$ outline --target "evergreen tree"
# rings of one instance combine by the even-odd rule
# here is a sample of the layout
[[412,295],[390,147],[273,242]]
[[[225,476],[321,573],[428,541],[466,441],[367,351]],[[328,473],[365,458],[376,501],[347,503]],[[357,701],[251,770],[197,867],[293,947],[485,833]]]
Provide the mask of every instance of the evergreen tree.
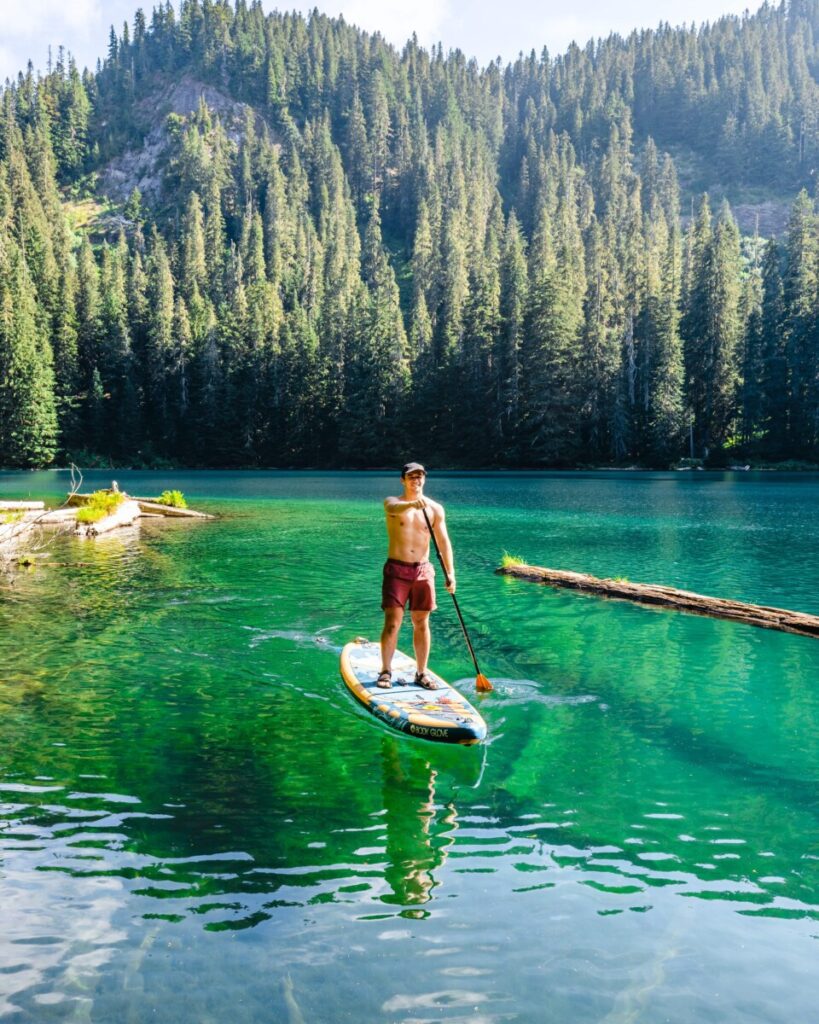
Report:
[[771,240],[766,246],[762,270],[762,282],[763,292],[761,318],[761,333],[762,365],[759,421],[763,434],[761,450],[771,458],[784,457],[787,453],[789,390],[786,339],[784,324],[785,313],[783,284],[780,269],[780,250],[775,240]]
[[813,203],[803,189],[792,208],[786,245],[787,265],[784,281],[784,322],[789,375],[788,416],[789,446],[794,454],[809,456],[817,440],[817,371],[819,367],[817,351],[817,295],[819,291],[819,247],[817,243],[817,220]]
[[0,230],[0,464],[12,467],[40,467],[51,462],[56,452],[57,428],[51,348],[38,323],[36,291],[21,251],[16,243],[4,230]]

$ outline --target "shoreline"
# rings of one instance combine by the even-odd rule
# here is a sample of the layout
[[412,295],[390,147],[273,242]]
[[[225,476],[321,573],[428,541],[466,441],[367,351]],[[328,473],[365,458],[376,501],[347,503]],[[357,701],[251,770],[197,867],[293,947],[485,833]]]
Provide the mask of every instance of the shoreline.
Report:
[[[632,465],[624,466],[602,465],[596,466],[542,467],[526,467],[490,466],[484,467],[436,466],[432,460],[426,460],[436,475],[554,475],[604,473],[655,474],[707,474],[712,475],[739,474],[819,474],[819,464],[785,462],[778,464],[713,467],[671,467],[661,468]],[[157,475],[179,473],[233,473],[242,474],[265,473],[300,474],[327,474],[350,473],[395,474],[399,467],[386,465],[362,467],[346,466],[314,466],[300,467],[272,466],[210,467],[181,465],[169,467],[120,466],[86,467],[82,469],[83,474],[120,472],[153,474]],[[23,467],[0,467],[0,474],[70,473],[71,466]]]

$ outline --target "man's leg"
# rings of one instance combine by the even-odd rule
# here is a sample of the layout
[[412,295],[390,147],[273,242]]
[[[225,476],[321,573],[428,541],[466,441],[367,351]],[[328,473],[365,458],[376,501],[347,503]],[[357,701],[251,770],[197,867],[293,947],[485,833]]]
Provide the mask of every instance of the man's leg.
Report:
[[390,672],[393,657],[396,649],[398,636],[403,617],[404,611],[402,607],[389,607],[384,610],[385,617],[381,640],[382,671]]
[[427,669],[431,643],[431,635],[429,627],[430,611],[412,611],[411,615],[413,626],[413,641],[418,673],[422,674]]

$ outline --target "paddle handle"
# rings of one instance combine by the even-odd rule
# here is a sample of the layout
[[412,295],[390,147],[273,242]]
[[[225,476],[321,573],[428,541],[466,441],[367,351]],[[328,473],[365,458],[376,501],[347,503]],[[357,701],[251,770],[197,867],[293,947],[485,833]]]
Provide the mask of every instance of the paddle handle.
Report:
[[[449,593],[452,598],[459,621],[477,674],[481,675],[477,659],[457,600],[454,593]],[[449,586],[450,580],[437,540],[434,533],[425,507],[421,508],[429,531],[432,542],[445,577],[446,585]]]

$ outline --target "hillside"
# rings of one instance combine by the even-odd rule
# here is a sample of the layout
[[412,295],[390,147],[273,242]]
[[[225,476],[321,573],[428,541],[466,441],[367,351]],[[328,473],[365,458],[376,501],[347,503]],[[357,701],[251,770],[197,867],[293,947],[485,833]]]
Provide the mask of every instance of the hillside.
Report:
[[396,462],[405,452],[456,465],[668,464],[686,454],[713,459],[815,457],[819,452],[816,211],[809,195],[819,154],[817,3],[796,3],[700,28],[649,30],[482,69],[459,52],[425,51],[412,41],[401,51],[336,19],[264,13],[259,3],[186,0],[177,14],[167,3],[110,36],[107,57],[96,74],[82,73],[63,54],[46,77],[23,75],[3,92],[0,134],[0,295],[10,311],[0,334],[0,464],[45,464],[56,456],[145,464],[167,461],[206,465],[372,465]]

